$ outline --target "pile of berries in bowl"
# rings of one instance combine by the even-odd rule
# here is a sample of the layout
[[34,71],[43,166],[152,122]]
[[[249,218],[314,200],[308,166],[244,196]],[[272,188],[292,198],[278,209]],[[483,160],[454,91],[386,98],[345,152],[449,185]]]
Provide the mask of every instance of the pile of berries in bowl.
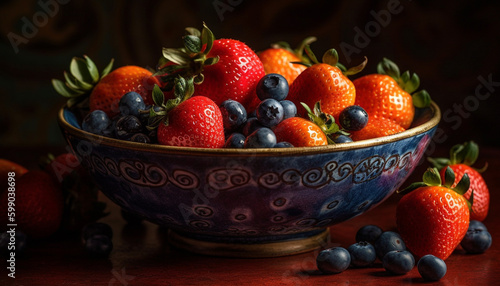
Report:
[[348,77],[361,67],[347,69],[337,62],[336,52],[328,51],[320,64],[306,44],[307,57],[277,61],[296,71],[299,61],[309,65],[293,78],[281,69],[279,73],[271,70],[271,65],[242,42],[229,39],[216,39],[206,25],[201,32],[189,27],[182,49],[165,49],[154,73],[135,66],[125,66],[111,71],[109,64],[100,75],[93,62],[87,57],[74,59],[70,66],[79,71],[66,75],[66,82],[54,80],[55,90],[69,98],[68,104],[60,110],[58,120],[67,142],[105,195],[125,210],[142,216],[155,223],[169,228],[169,239],[174,245],[200,253],[230,256],[276,256],[307,251],[316,248],[328,239],[328,227],[361,214],[380,204],[400,187],[412,172],[427,147],[440,119],[440,109],[429,100],[425,91],[415,92],[418,87],[418,77],[407,72],[401,74],[393,62],[384,59],[379,66],[379,71],[390,75],[370,74],[351,81]]

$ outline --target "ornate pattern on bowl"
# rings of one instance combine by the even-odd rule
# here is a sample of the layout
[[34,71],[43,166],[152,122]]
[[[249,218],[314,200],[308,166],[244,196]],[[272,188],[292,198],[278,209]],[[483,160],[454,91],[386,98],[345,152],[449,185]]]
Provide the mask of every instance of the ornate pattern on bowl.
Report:
[[440,119],[440,109],[433,103],[431,107],[417,114],[414,126],[405,132],[386,137],[350,143],[318,147],[281,149],[210,149],[163,146],[130,142],[101,137],[81,130],[74,115],[66,108],[61,109],[58,119],[67,141],[84,166],[88,169],[103,193],[124,209],[143,215],[149,220],[188,237],[206,241],[252,244],[315,235],[322,232],[327,227],[361,214],[381,203],[400,187],[411,173],[427,147]]

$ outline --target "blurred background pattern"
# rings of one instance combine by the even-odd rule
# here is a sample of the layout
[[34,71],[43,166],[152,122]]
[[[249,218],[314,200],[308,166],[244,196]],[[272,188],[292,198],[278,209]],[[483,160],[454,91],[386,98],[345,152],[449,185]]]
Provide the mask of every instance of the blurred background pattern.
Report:
[[296,47],[306,36],[316,36],[319,40],[311,45],[317,56],[332,47],[339,51],[341,62],[349,66],[356,65],[367,55],[369,62],[368,66],[360,75],[376,72],[376,64],[384,57],[394,60],[403,71],[408,70],[418,73],[421,79],[421,87],[427,89],[443,113],[439,136],[434,139],[439,144],[451,145],[472,139],[484,146],[500,147],[498,130],[500,101],[500,1],[422,1],[394,0],[372,1],[295,0],[279,1],[242,0],[187,0],[171,1],[149,0],[144,1],[92,0],[2,0],[0,6],[0,28],[1,32],[0,53],[0,146],[65,145],[56,121],[57,110],[66,102],[52,88],[50,79],[63,77],[63,71],[68,69],[71,58],[85,54],[91,57],[101,69],[114,57],[115,67],[130,64],[154,68],[161,54],[162,47],[179,47],[185,27],[192,26],[200,28],[204,20],[218,38],[236,38],[246,43],[256,51],[268,48],[271,43],[284,40]]

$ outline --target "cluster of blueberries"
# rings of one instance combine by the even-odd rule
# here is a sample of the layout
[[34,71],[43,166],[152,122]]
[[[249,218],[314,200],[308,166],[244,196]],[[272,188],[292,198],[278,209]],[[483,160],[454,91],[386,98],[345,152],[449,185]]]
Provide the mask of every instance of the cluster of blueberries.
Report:
[[149,110],[152,106],[146,106],[140,94],[132,91],[124,94],[120,100],[118,105],[120,112],[117,116],[110,118],[108,116],[104,111],[99,110],[95,110],[88,114],[83,120],[82,125],[82,129],[95,134],[118,139],[144,143],[154,143],[156,140],[156,131],[147,129],[149,113],[140,113],[144,110]]
[[294,147],[288,142],[277,142],[277,137],[271,129],[287,118],[295,117],[297,113],[297,108],[294,103],[286,99],[289,90],[289,86],[287,81],[282,75],[270,73],[261,78],[257,85],[256,90],[257,96],[261,100],[254,112],[248,114],[244,107],[238,102],[234,100],[227,100],[222,103],[220,107],[223,118],[226,141],[225,147],[232,148],[273,148]]
[[[397,232],[389,231],[383,231],[380,227],[373,225],[366,225],[359,229],[356,235],[356,243],[351,245],[346,249],[342,247],[335,247],[322,250],[319,254],[316,259],[317,266],[320,271],[326,274],[334,274],[342,272],[350,267],[366,267],[372,265],[377,258],[380,259],[385,270],[392,274],[399,275],[406,274],[414,268],[415,264],[415,258],[406,248],[404,241]],[[478,221],[471,220],[467,233],[461,243],[462,248],[468,253],[476,254],[485,252],[491,245],[492,241],[491,237],[484,224]],[[417,265],[417,269],[424,280],[431,281],[438,281],[446,274],[447,270],[446,263],[441,259],[431,254],[427,254],[419,259]]]

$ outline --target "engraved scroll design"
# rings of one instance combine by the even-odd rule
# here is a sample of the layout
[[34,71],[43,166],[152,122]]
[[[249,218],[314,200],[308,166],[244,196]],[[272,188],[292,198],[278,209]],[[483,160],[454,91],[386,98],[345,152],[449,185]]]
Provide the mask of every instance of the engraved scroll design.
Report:
[[324,167],[312,168],[302,172],[296,169],[290,169],[286,170],[281,173],[275,172],[269,172],[262,175],[258,178],[259,186],[269,189],[275,189],[285,185],[302,185],[309,188],[318,189],[332,182],[340,182],[350,177],[353,184],[358,184],[375,179],[383,173],[390,173],[398,170],[410,170],[413,163],[412,153],[408,152],[402,155],[396,154],[391,155],[386,158],[378,155],[371,156],[354,165],[350,162],[340,163],[336,161],[331,161],[325,164]]
[[93,154],[89,156],[83,157],[83,162],[90,172],[99,173],[105,176],[121,177],[127,181],[138,186],[153,187],[159,187],[164,185],[170,183],[182,189],[188,190],[199,187],[200,180],[196,175],[186,170],[175,169],[169,174],[159,166],[153,163],[139,161],[137,160],[121,160],[117,162],[109,158],[102,158]]

